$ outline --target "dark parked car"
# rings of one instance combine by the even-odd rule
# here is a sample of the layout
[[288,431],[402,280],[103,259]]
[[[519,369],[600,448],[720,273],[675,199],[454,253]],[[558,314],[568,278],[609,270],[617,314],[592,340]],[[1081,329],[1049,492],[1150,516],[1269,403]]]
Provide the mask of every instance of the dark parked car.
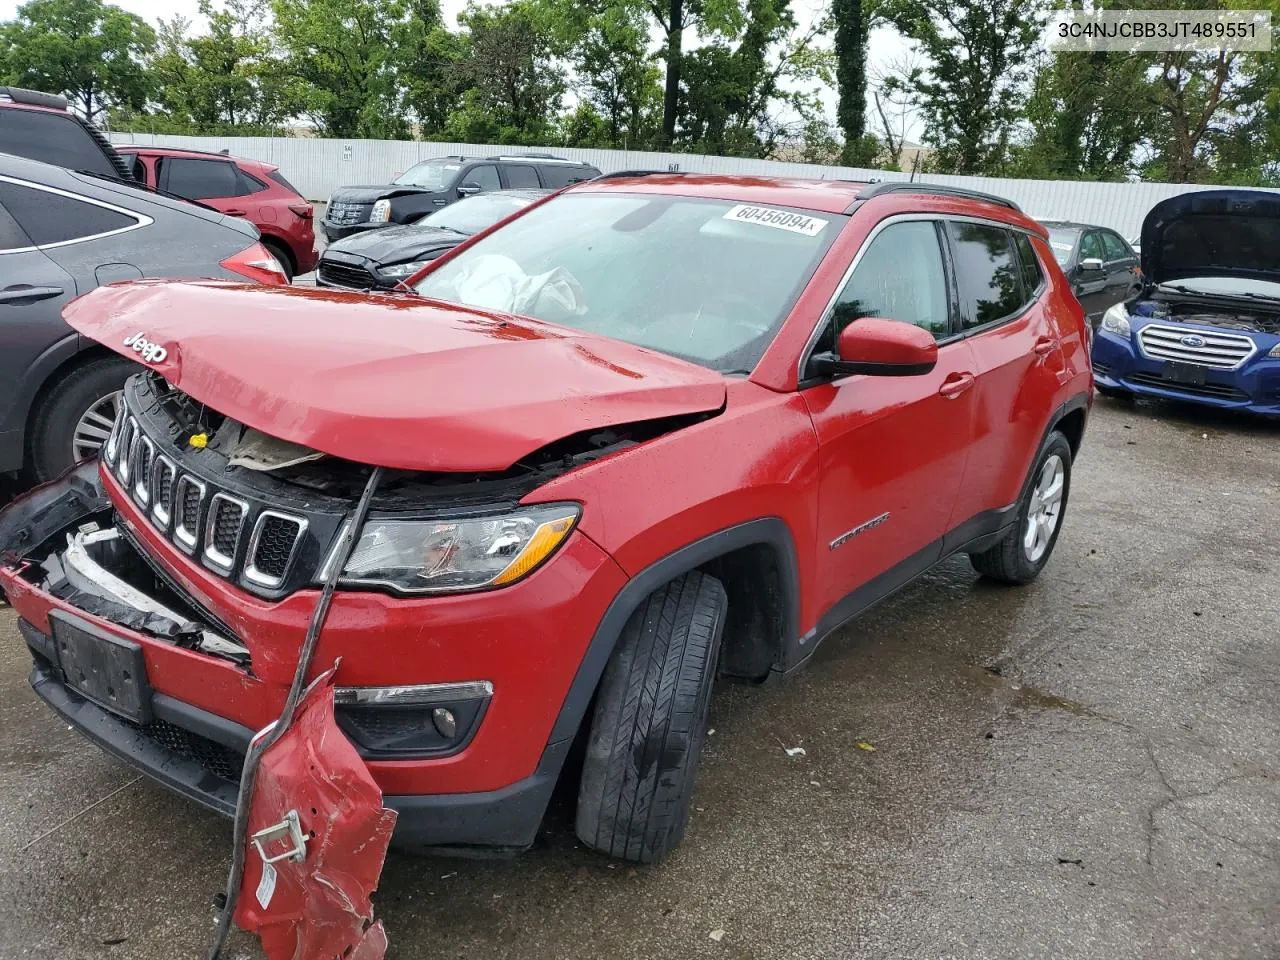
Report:
[[1133,295],[1140,287],[1138,255],[1120,235],[1112,230],[1096,226],[1062,221],[1042,221],[1049,233],[1050,245],[1059,264],[1085,310],[1089,323],[1096,329],[1103,313],[1111,306]]
[[67,100],[61,96],[18,88],[0,86],[0,152],[30,158],[70,169],[81,170],[122,180],[132,180],[130,164],[116,152],[104,134],[91,124],[69,112]]
[[[283,274],[249,222],[151,192],[139,185],[0,153],[0,474],[25,470],[28,479],[46,480],[96,452],[114,423],[121,386],[137,366],[75,333],[60,317],[66,302],[102,284],[154,276],[205,277],[285,283]],[[151,347],[145,338],[128,345],[141,356]]]
[[331,242],[360,231],[413,222],[459,199],[477,194],[507,189],[556,189],[601,175],[595,167],[546,154],[525,154],[484,158],[453,156],[423,161],[399,176],[389,185],[343,187],[332,192],[322,226],[325,235]]
[[178,148],[125,145],[117,149],[131,161],[135,179],[175,195],[205,204],[227,215],[246,218],[258,228],[263,244],[275,256],[290,278],[315,269],[316,259],[312,205],[281,175],[277,166],[265,162]]
[[547,194],[547,190],[510,190],[468,198],[428,216],[414,224],[357,234],[336,242],[324,250],[317,272],[317,285],[363,290],[372,289],[391,289],[414,274],[423,266],[477,233],[490,227]]

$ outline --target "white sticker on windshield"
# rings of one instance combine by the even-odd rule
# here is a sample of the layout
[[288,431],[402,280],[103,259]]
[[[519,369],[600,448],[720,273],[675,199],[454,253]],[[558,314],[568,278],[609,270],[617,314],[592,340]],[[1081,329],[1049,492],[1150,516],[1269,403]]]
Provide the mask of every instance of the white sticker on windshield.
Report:
[[1054,241],[1050,241],[1050,246],[1054,249],[1070,252],[1073,248],[1072,244],[1067,242]]
[[768,226],[808,236],[815,236],[827,225],[828,221],[807,215],[770,208],[739,204],[733,207],[724,215],[723,219]]

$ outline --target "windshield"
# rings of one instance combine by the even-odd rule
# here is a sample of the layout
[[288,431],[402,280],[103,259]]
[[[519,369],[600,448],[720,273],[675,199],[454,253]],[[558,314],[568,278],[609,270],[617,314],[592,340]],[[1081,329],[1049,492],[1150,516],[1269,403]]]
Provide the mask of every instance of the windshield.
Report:
[[424,226],[440,228],[468,235],[479,232],[533,202],[534,197],[508,194],[490,194],[463,199],[419,221]]
[[1250,296],[1280,299],[1280,283],[1249,278],[1211,277],[1191,277],[1169,282],[1160,286],[1172,289],[1182,288],[1199,293],[1233,296]]
[[440,190],[449,185],[463,165],[457,161],[429,160],[417,164],[394,180],[393,184],[416,186],[432,190]]
[[1064,267],[1069,261],[1079,236],[1078,231],[1049,228],[1048,232],[1050,246],[1059,265]]
[[498,311],[520,314],[633,343],[692,361],[724,373],[751,371],[846,218],[840,215],[691,198],[603,193],[571,193],[542,205],[485,238],[424,277],[416,289],[423,296]]

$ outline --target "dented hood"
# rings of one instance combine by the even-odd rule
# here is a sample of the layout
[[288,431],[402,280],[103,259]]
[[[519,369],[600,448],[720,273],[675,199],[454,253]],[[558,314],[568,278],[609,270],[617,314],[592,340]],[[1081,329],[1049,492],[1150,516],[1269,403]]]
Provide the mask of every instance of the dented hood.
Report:
[[143,281],[100,288],[68,304],[63,316],[77,331],[158,372],[175,386],[211,408],[270,435],[357,462],[422,471],[499,472],[547,444],[579,432],[633,422],[718,410],[725,402],[725,383],[720,374],[663,354],[561,327],[411,297],[371,296],[322,289],[241,285],[215,282]]

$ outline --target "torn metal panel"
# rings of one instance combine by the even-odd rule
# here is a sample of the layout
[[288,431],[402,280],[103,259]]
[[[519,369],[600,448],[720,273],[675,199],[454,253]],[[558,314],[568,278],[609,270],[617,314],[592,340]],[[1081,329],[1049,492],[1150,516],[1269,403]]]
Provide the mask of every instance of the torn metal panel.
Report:
[[[381,960],[388,943],[380,922],[374,921],[371,896],[377,886],[397,814],[383,806],[382,795],[368,769],[335,722],[333,684],[336,666],[315,680],[303,696],[291,725],[261,756],[249,812],[246,861],[234,918],[238,926],[260,936],[268,960],[334,960],[338,958]],[[274,728],[268,727],[257,736],[260,740]]]

